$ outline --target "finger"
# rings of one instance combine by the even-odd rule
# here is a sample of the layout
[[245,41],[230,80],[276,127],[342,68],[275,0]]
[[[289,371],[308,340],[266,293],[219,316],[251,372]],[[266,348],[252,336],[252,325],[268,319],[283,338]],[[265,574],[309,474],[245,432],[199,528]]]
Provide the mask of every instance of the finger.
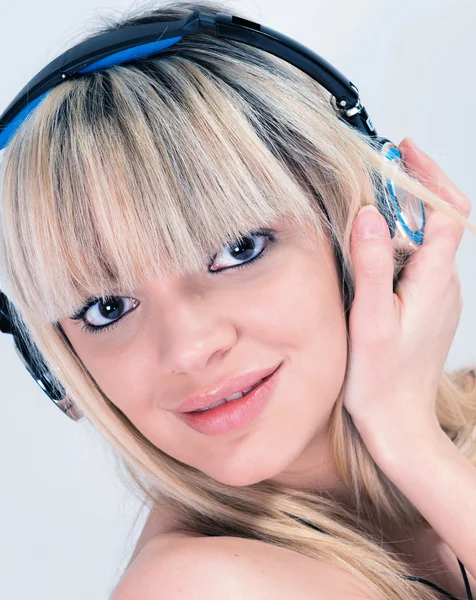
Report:
[[[393,294],[393,262],[392,245],[389,230],[384,218],[374,206],[365,206],[360,211],[353,225],[351,240],[351,254],[355,272],[355,291],[350,320],[353,333],[360,341],[364,339],[368,341],[377,340],[388,337],[394,325],[395,317]],[[380,227],[381,235],[370,232],[370,237],[366,237],[365,226],[369,229],[373,226]]]
[[[443,170],[432,158],[416,145],[414,141],[407,137],[401,143],[399,147],[405,165],[423,185],[449,203],[461,214],[468,219],[472,209],[472,204],[469,198],[460,190]],[[452,218],[444,216],[454,223]]]
[[[422,184],[437,195],[463,216],[468,219],[473,205],[470,200],[452,181],[433,159],[414,144],[409,138],[405,138],[399,146],[406,169]],[[425,240],[428,244],[446,237],[452,241],[456,251],[465,228],[452,218],[439,211],[427,206],[427,221],[425,229]]]
[[[451,268],[465,228],[450,217],[437,210],[429,210],[426,206],[427,220],[425,230],[425,240],[423,245],[407,264],[400,283],[404,286],[406,281],[415,283],[438,277],[442,279],[442,285],[450,275]],[[455,185],[434,160],[413,144],[409,138],[405,138],[401,143],[400,147],[406,169],[426,187],[447,202],[467,219],[471,211],[471,201]]]

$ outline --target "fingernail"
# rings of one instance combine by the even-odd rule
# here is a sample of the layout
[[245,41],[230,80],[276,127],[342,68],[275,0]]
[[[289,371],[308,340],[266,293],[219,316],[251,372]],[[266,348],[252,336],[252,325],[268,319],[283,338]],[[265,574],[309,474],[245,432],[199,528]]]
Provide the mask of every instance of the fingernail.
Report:
[[[365,205],[359,212],[359,219],[357,232],[358,238],[383,237],[384,233],[384,227],[385,225],[381,216],[377,208],[372,205]],[[365,211],[373,214],[362,215]]]
[[424,153],[421,148],[417,145],[413,139],[407,136],[406,140],[407,139],[410,143],[410,146],[417,152],[421,154],[423,154]]

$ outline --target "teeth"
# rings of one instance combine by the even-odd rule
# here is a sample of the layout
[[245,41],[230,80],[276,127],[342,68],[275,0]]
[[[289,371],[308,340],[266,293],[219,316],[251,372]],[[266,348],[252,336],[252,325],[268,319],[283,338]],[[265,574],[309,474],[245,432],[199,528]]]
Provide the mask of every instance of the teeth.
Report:
[[233,394],[226,398],[221,400],[214,404],[208,407],[203,409],[199,409],[193,412],[202,412],[207,411],[220,405],[226,402],[232,401],[241,397],[259,385],[263,380],[261,379],[254,385],[240,392]]
[[227,401],[227,402],[235,399],[240,398],[247,392],[244,391],[242,392],[238,392],[224,399]]
[[208,407],[203,409],[199,409],[196,411],[194,412],[200,412],[209,410],[222,404],[226,402],[226,400],[221,400],[216,403]]

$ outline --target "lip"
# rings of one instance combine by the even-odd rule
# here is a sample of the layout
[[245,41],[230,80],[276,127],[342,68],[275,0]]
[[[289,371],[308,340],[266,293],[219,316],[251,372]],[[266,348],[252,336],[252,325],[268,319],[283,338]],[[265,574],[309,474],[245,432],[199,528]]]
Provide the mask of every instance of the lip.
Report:
[[252,386],[260,380],[265,378],[275,372],[280,365],[269,368],[250,372],[230,379],[200,394],[189,397],[174,410],[174,412],[181,413],[185,413],[194,411],[205,408],[237,392],[239,392]]
[[242,397],[222,404],[209,410],[202,412],[177,413],[177,418],[183,421],[187,426],[204,435],[213,436],[224,435],[241,430],[255,421],[263,412],[273,396],[280,377],[281,369],[281,364],[272,374],[264,378],[262,382]]

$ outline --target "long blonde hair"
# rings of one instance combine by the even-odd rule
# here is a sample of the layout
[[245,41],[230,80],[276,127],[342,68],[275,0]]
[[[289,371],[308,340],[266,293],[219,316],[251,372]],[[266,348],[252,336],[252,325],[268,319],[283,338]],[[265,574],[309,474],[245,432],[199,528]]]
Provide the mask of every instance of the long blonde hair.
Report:
[[[327,562],[351,572],[387,600],[434,600],[438,596],[426,585],[401,578],[411,574],[402,558],[383,547],[377,534],[379,518],[398,523],[403,535],[430,525],[375,464],[343,404],[342,393],[336,400],[331,419],[332,442],[339,476],[352,492],[358,509],[354,512],[322,493],[263,482],[243,487],[227,486],[162,452],[144,437],[99,388],[60,329],[58,321],[74,313],[90,296],[106,297],[112,288],[130,294],[148,279],[199,271],[216,250],[283,215],[320,233],[330,231],[339,257],[346,308],[352,301],[354,274],[350,253],[350,232],[361,205],[376,203],[373,177],[381,171],[432,207],[454,218],[475,234],[476,228],[449,205],[403,172],[384,161],[366,137],[339,119],[329,102],[330,94],[304,73],[268,53],[206,32],[189,37],[154,57],[63,82],[49,94],[22,125],[6,149],[1,167],[1,255],[5,280],[4,291],[15,306],[16,326],[33,339],[40,352],[83,414],[113,447],[135,486],[153,505],[171,507],[180,515],[176,528],[212,536],[229,535],[266,541]],[[464,455],[476,466],[474,430],[476,393],[465,370],[442,374],[437,397],[437,415],[442,428]],[[166,2],[105,26],[109,30],[135,23],[183,18],[192,10],[241,13],[219,2]],[[308,521],[331,535],[323,534],[298,522],[292,515]],[[395,275],[399,273],[406,258],[395,255]]]

